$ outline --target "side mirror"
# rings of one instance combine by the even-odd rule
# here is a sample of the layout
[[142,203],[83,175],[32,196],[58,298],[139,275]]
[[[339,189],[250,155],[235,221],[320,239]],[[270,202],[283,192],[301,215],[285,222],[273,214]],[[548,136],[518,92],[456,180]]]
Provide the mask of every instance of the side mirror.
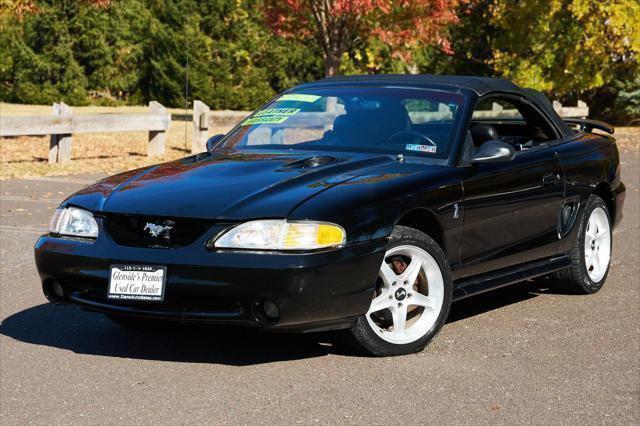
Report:
[[206,147],[207,151],[211,151],[211,149],[215,146],[217,142],[225,136],[224,134],[218,134],[209,138],[206,143]]
[[472,163],[490,163],[511,161],[515,156],[516,152],[513,146],[504,142],[493,140],[489,140],[481,145],[472,158]]

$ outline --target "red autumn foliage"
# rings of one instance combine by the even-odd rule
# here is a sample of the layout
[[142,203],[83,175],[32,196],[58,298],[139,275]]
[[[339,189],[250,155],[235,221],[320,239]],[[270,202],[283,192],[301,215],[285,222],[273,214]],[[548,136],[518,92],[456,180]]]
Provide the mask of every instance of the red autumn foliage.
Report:
[[468,0],[265,0],[264,13],[267,23],[277,35],[284,37],[298,37],[304,40],[313,39],[322,49],[325,67],[325,75],[330,76],[337,73],[343,53],[349,50],[356,40],[366,40],[372,37],[377,37],[397,52],[403,52],[405,57],[410,47],[420,44],[438,44],[445,53],[452,54],[451,45],[446,36],[446,30],[449,25],[457,23],[456,7]]

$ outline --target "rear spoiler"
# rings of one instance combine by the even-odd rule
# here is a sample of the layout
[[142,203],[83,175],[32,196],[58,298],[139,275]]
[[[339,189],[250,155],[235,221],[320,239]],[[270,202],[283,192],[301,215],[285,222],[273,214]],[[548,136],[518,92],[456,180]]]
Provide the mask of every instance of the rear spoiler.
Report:
[[581,131],[590,132],[594,129],[600,130],[610,134],[614,134],[615,130],[612,126],[604,122],[596,120],[576,118],[567,118],[562,120],[570,125],[578,125]]

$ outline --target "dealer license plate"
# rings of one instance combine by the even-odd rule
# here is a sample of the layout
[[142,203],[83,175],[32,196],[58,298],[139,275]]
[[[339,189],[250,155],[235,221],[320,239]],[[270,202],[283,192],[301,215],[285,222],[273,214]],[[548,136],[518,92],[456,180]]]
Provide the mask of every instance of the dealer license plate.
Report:
[[166,278],[166,267],[162,266],[140,265],[111,265],[108,294],[107,299],[159,302],[163,301]]

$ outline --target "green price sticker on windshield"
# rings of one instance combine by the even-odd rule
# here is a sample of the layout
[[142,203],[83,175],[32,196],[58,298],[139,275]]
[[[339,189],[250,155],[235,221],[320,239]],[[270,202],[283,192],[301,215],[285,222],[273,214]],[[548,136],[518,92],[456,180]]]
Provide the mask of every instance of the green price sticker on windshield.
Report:
[[274,116],[292,116],[300,112],[300,108],[271,108],[267,109],[257,112],[253,117]]
[[262,117],[253,117],[245,120],[240,124],[243,126],[262,124],[278,124],[282,123],[288,119],[288,116],[266,116]]
[[322,97],[317,95],[301,94],[285,94],[276,100],[279,101],[295,101],[312,103],[316,101]]

